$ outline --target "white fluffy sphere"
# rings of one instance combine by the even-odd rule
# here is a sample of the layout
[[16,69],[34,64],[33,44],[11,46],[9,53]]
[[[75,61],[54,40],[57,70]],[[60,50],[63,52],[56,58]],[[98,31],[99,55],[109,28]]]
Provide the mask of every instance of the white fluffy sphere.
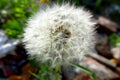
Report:
[[90,53],[92,47],[93,49],[95,41],[94,33],[95,27],[94,28],[95,23],[91,21],[91,19],[92,15],[87,11],[86,11],[82,8],[77,8],[73,6],[67,4],[65,5],[55,5],[51,7],[49,7],[43,10],[41,10],[28,20],[27,27],[25,30],[24,37],[23,41],[27,50],[31,57],[33,57],[37,60],[41,62],[44,62],[49,61],[53,67],[57,65],[61,65],[66,64],[75,60],[80,60],[82,59],[84,54]]

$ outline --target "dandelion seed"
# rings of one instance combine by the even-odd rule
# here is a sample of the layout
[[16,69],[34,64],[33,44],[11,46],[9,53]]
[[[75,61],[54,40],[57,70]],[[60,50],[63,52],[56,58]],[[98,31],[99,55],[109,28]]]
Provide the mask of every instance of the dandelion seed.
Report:
[[23,42],[25,43],[26,47],[27,50],[31,57],[35,57],[37,61],[44,62],[49,61],[54,68],[56,65],[60,65],[67,64],[70,62],[74,61],[75,59],[80,60],[82,59],[84,54],[90,53],[92,47],[93,49],[95,42],[95,38],[94,34],[95,26],[94,28],[95,23],[90,21],[92,16],[88,11],[86,11],[82,8],[77,8],[73,6],[67,4],[65,5],[60,5],[62,6],[57,5],[47,8],[44,10],[39,11],[39,12],[29,19],[27,26],[27,27],[25,30]]

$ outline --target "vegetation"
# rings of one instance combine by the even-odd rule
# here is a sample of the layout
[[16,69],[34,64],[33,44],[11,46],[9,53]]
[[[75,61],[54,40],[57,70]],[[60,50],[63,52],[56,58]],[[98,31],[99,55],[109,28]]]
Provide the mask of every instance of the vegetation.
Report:
[[28,18],[29,17],[35,12],[37,11],[39,7],[38,6],[38,1],[36,0],[0,0],[0,23],[1,27],[0,28],[4,29],[4,30],[9,37],[12,38],[19,38],[23,37],[21,35],[23,32],[23,28],[25,27],[26,21]]

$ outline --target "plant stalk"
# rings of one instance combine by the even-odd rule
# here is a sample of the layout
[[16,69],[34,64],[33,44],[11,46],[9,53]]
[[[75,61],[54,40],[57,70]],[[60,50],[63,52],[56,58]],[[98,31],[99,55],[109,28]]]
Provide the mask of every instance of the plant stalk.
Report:
[[55,80],[60,80],[59,77],[59,66],[56,66],[55,69]]
[[72,63],[69,64],[80,69],[85,72],[91,76],[92,76],[93,80],[98,80],[98,79],[95,73],[88,69],[78,64]]

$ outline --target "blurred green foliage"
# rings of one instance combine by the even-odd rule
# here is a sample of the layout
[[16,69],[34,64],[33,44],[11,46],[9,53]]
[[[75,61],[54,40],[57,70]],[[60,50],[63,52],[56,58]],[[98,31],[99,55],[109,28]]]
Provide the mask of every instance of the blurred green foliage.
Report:
[[38,70],[39,77],[40,75],[40,80],[55,80],[55,75],[54,77],[55,72],[53,68],[50,68],[50,65],[48,63],[44,63],[46,64],[41,65],[41,67],[39,71]]
[[[55,80],[55,77],[54,74],[55,74],[55,70],[50,66],[50,64],[46,62],[46,63],[40,63],[40,62],[36,61],[36,59],[29,59],[29,62],[32,66],[38,68],[39,70],[38,70],[38,73],[36,74],[33,73],[31,75],[34,74],[33,77],[38,78],[38,80]],[[34,75],[36,75],[35,77]],[[37,76],[37,77],[36,77]]]
[[113,34],[109,36],[109,39],[111,47],[116,47],[117,44],[120,43],[120,36],[118,34],[114,33]]
[[23,37],[21,35],[23,32],[23,28],[25,27],[26,21],[28,18],[29,17],[38,10],[39,6],[38,4],[39,4],[38,0],[0,0],[0,26],[1,24],[0,28],[4,29],[4,30],[9,37],[12,38],[19,38]]

